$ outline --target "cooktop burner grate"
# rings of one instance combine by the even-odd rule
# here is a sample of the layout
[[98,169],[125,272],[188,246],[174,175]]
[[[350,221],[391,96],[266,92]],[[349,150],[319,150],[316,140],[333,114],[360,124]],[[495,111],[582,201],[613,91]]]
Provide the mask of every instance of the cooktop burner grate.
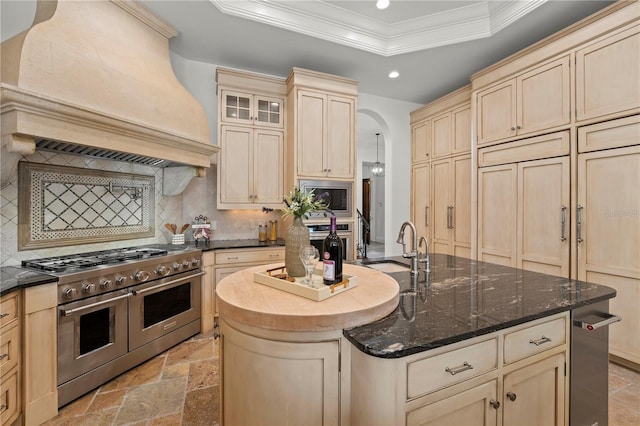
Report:
[[97,266],[105,264],[114,264],[126,261],[166,255],[168,250],[153,248],[126,248],[122,249],[118,249],[101,251],[57,257],[46,258],[22,261],[22,266],[38,269],[47,272],[53,272],[58,273]]

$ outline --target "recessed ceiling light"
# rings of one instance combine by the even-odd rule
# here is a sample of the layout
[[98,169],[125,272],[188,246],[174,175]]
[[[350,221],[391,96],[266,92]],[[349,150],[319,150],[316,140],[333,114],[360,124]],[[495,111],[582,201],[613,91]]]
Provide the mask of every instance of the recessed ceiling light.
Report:
[[398,77],[399,76],[399,72],[395,71],[393,71],[389,73],[388,77],[393,79]]
[[390,0],[377,0],[376,5],[377,8],[380,9],[385,9],[389,6],[390,2]]

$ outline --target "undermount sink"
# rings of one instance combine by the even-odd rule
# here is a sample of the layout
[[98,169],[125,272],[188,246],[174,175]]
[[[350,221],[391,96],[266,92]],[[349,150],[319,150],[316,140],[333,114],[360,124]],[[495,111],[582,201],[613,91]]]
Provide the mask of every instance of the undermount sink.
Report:
[[369,267],[369,268],[378,270],[382,272],[388,273],[401,272],[409,270],[411,268],[407,265],[399,262],[387,261],[381,261],[379,262],[363,263],[363,266]]

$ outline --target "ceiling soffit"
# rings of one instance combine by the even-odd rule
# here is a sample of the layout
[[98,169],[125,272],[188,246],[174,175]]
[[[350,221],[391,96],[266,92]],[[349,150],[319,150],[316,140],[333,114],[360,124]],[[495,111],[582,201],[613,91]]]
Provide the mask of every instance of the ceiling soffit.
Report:
[[359,49],[386,57],[488,37],[516,21],[548,0],[517,1],[513,0],[499,1],[481,1],[457,7],[455,2],[451,2],[452,8],[444,11],[387,23],[340,6],[338,2],[310,1],[218,0],[209,0],[223,13],[255,21]]

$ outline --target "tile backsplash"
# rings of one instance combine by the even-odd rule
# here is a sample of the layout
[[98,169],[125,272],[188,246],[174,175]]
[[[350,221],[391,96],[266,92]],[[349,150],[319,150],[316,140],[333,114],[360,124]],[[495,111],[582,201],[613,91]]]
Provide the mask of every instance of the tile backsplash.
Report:
[[[107,249],[158,243],[164,244],[171,242],[171,233],[164,227],[164,223],[175,223],[179,226],[184,223],[191,223],[196,216],[201,215],[207,216],[209,220],[216,221],[217,229],[212,232],[212,239],[217,240],[240,239],[253,239],[258,237],[258,223],[279,220],[279,236],[283,235],[281,215],[277,212],[264,213],[260,210],[216,210],[216,165],[212,164],[205,177],[193,179],[181,195],[163,196],[162,191],[163,169],[148,166],[40,151],[36,151],[32,156],[24,157],[24,161],[47,164],[154,176],[155,206],[155,236],[146,238],[132,239],[41,249],[18,251],[18,170],[12,170],[8,181],[0,190],[0,228],[1,234],[0,245],[0,266],[18,265],[23,260]],[[190,228],[185,234],[187,242],[193,241]]]

